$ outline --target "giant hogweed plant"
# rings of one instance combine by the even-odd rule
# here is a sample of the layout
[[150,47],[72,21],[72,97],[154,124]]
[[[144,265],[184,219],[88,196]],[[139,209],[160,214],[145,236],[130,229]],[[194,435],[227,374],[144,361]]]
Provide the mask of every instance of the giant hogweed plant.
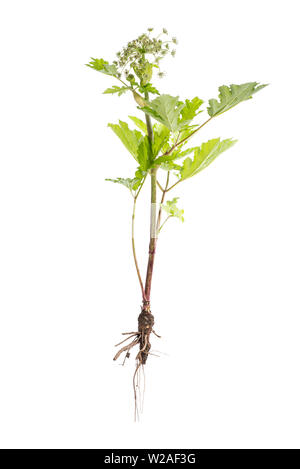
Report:
[[[130,93],[138,106],[139,116],[128,116],[135,128],[131,129],[126,121],[107,124],[119,138],[137,163],[135,174],[130,177],[120,177],[106,180],[125,186],[133,198],[133,206],[131,226],[133,259],[141,292],[142,305],[138,320],[137,331],[124,333],[127,337],[116,346],[120,347],[113,360],[117,360],[124,353],[124,363],[132,348],[137,346],[136,367],[133,380],[134,384],[135,402],[139,370],[146,364],[151,348],[151,334],[157,335],[154,329],[154,317],[151,311],[151,288],[158,236],[167,221],[171,218],[175,217],[182,221],[184,211],[177,206],[178,198],[170,196],[174,188],[184,187],[185,182],[199,173],[209,165],[221,154],[235,144],[237,140],[214,138],[195,146],[189,146],[191,138],[215,118],[244,101],[251,99],[253,95],[267,85],[251,82],[238,85],[220,86],[218,98],[209,99],[207,109],[208,117],[201,120],[204,101],[198,97],[182,100],[177,96],[160,93],[151,81],[156,73],[161,79],[165,73],[161,71],[161,61],[169,54],[175,56],[176,37],[170,38],[165,28],[156,38],[151,27],[146,32],[130,42],[116,55],[116,59],[111,63],[103,59],[92,58],[87,66],[118,81],[118,85],[113,85],[105,90],[103,94],[116,94],[120,96],[126,93]],[[135,245],[135,234],[134,230],[136,203],[148,176],[151,180],[151,199],[150,236],[146,277],[144,282],[139,267]],[[161,183],[161,173],[165,173],[165,183]]]

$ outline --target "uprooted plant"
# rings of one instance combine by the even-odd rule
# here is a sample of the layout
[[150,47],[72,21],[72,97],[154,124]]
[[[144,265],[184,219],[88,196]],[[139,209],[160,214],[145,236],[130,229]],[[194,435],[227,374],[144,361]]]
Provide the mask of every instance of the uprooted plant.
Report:
[[[153,329],[154,321],[150,304],[152,276],[158,236],[168,219],[175,216],[183,222],[183,210],[177,207],[178,197],[165,201],[167,195],[177,186],[205,169],[215,158],[235,144],[236,140],[215,138],[203,143],[199,146],[186,147],[190,140],[200,129],[216,117],[232,108],[241,102],[250,99],[258,91],[267,86],[252,82],[236,85],[220,86],[218,99],[209,99],[207,108],[208,118],[201,122],[197,122],[199,115],[203,112],[201,108],[204,102],[199,98],[180,100],[179,97],[160,93],[152,83],[153,72],[157,71],[160,78],[164,75],[160,67],[162,59],[169,54],[175,56],[176,37],[170,38],[165,28],[156,38],[152,32],[154,28],[149,28],[147,32],[130,42],[117,55],[112,64],[102,59],[92,58],[88,66],[117,80],[121,84],[104,90],[104,94],[116,94],[120,96],[128,92],[132,94],[140,112],[140,117],[128,116],[137,129],[131,130],[126,122],[108,124],[137,162],[137,167],[133,178],[106,179],[115,183],[121,184],[129,190],[133,198],[132,227],[132,249],[135,266],[142,296],[142,306],[138,321],[138,331],[123,334],[128,336],[117,345],[121,347],[115,356],[115,360],[125,353],[124,361],[128,358],[133,347],[138,346],[137,360],[134,378],[134,388],[136,397],[137,372],[146,363],[151,347],[150,338],[152,333],[157,335]],[[151,208],[150,237],[146,278],[143,283],[137,259],[134,230],[136,203],[148,174],[151,179]],[[166,180],[163,186],[158,178],[159,171],[166,172]],[[162,213],[166,212],[166,219],[162,221]],[[158,201],[158,190],[162,196]],[[150,100],[150,94],[157,96]],[[156,121],[153,126],[151,118]]]

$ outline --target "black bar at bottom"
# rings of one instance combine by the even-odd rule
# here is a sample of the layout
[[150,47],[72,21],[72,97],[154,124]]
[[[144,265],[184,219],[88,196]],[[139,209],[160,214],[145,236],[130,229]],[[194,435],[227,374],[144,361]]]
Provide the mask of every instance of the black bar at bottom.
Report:
[[[97,468],[99,464],[104,464],[108,467],[112,465],[121,466],[132,468],[159,464],[160,467],[178,465],[186,465],[193,466],[206,463],[211,464],[215,464],[219,462],[221,467],[228,463],[232,467],[240,467],[245,464],[262,464],[264,459],[269,465],[273,460],[277,464],[281,464],[287,465],[288,458],[290,450],[272,449],[161,449],[48,449],[4,449],[2,452],[2,462],[7,457],[10,463],[16,462],[18,459],[23,465],[28,462],[32,466],[37,462],[40,468],[40,464],[48,463],[59,464],[65,461],[69,464],[73,462],[77,465],[88,466]],[[293,454],[292,462],[295,458],[295,454]]]

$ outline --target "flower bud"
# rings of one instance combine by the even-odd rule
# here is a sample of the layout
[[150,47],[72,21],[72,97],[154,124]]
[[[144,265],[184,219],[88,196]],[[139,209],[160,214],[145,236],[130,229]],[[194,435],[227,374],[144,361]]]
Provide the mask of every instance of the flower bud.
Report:
[[142,108],[146,106],[147,105],[146,101],[142,98],[142,96],[137,93],[138,92],[133,91],[133,95],[135,100],[140,107]]

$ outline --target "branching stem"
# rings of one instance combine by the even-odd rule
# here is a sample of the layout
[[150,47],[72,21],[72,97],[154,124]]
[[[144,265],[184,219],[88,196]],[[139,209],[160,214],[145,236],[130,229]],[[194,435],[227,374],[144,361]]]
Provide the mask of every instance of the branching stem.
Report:
[[135,218],[136,202],[143,185],[145,181],[146,177],[145,177],[140,186],[135,196],[134,197],[133,207],[132,216],[132,249],[134,260],[135,265],[138,278],[142,293],[143,300],[145,300],[145,293],[143,283],[142,281],[140,272],[137,259],[135,245],[135,235],[134,231],[135,225]]
[[156,181],[159,188],[162,192],[164,191],[163,187],[161,185],[158,180]]
[[171,215],[169,215],[161,225],[159,228],[159,233],[167,221],[171,218]]
[[174,188],[177,184],[181,182],[181,180],[179,180],[171,186],[169,188],[165,189],[165,192],[167,192]]
[[170,175],[170,171],[167,172],[167,177],[165,187],[162,194],[160,205],[157,222],[157,229],[158,233],[161,227],[160,226],[162,210],[162,205],[164,201],[166,192],[168,191],[168,187]]
[[[164,189],[157,180],[157,172],[158,168],[155,167],[150,170],[151,180],[151,211],[150,234],[149,250],[147,270],[146,278],[144,287],[141,277],[136,254],[134,233],[135,219],[136,201],[145,180],[145,177],[134,199],[132,217],[132,250],[137,274],[144,302],[150,302],[151,287],[152,281],[154,261],[157,241],[157,235],[165,222],[160,226],[161,221],[162,207],[166,193],[177,185],[181,181],[179,180],[169,188],[170,171],[168,171],[165,188]],[[175,148],[183,143],[187,140],[212,119],[210,118],[198,127],[189,135],[178,142],[178,138],[173,146],[162,156],[166,156],[172,153]],[[150,147],[152,150],[153,134],[153,130],[150,117],[147,113],[145,116]],[[156,211],[157,193],[157,185],[162,192],[162,195],[159,210],[157,215]],[[147,92],[145,92],[145,98],[147,101],[149,97]]]
[[172,153],[175,148],[183,143],[187,140],[189,139],[197,132],[209,122],[213,117],[211,117],[208,119],[193,131],[187,136],[178,142],[177,142],[166,152],[162,155],[160,156],[167,156]]

